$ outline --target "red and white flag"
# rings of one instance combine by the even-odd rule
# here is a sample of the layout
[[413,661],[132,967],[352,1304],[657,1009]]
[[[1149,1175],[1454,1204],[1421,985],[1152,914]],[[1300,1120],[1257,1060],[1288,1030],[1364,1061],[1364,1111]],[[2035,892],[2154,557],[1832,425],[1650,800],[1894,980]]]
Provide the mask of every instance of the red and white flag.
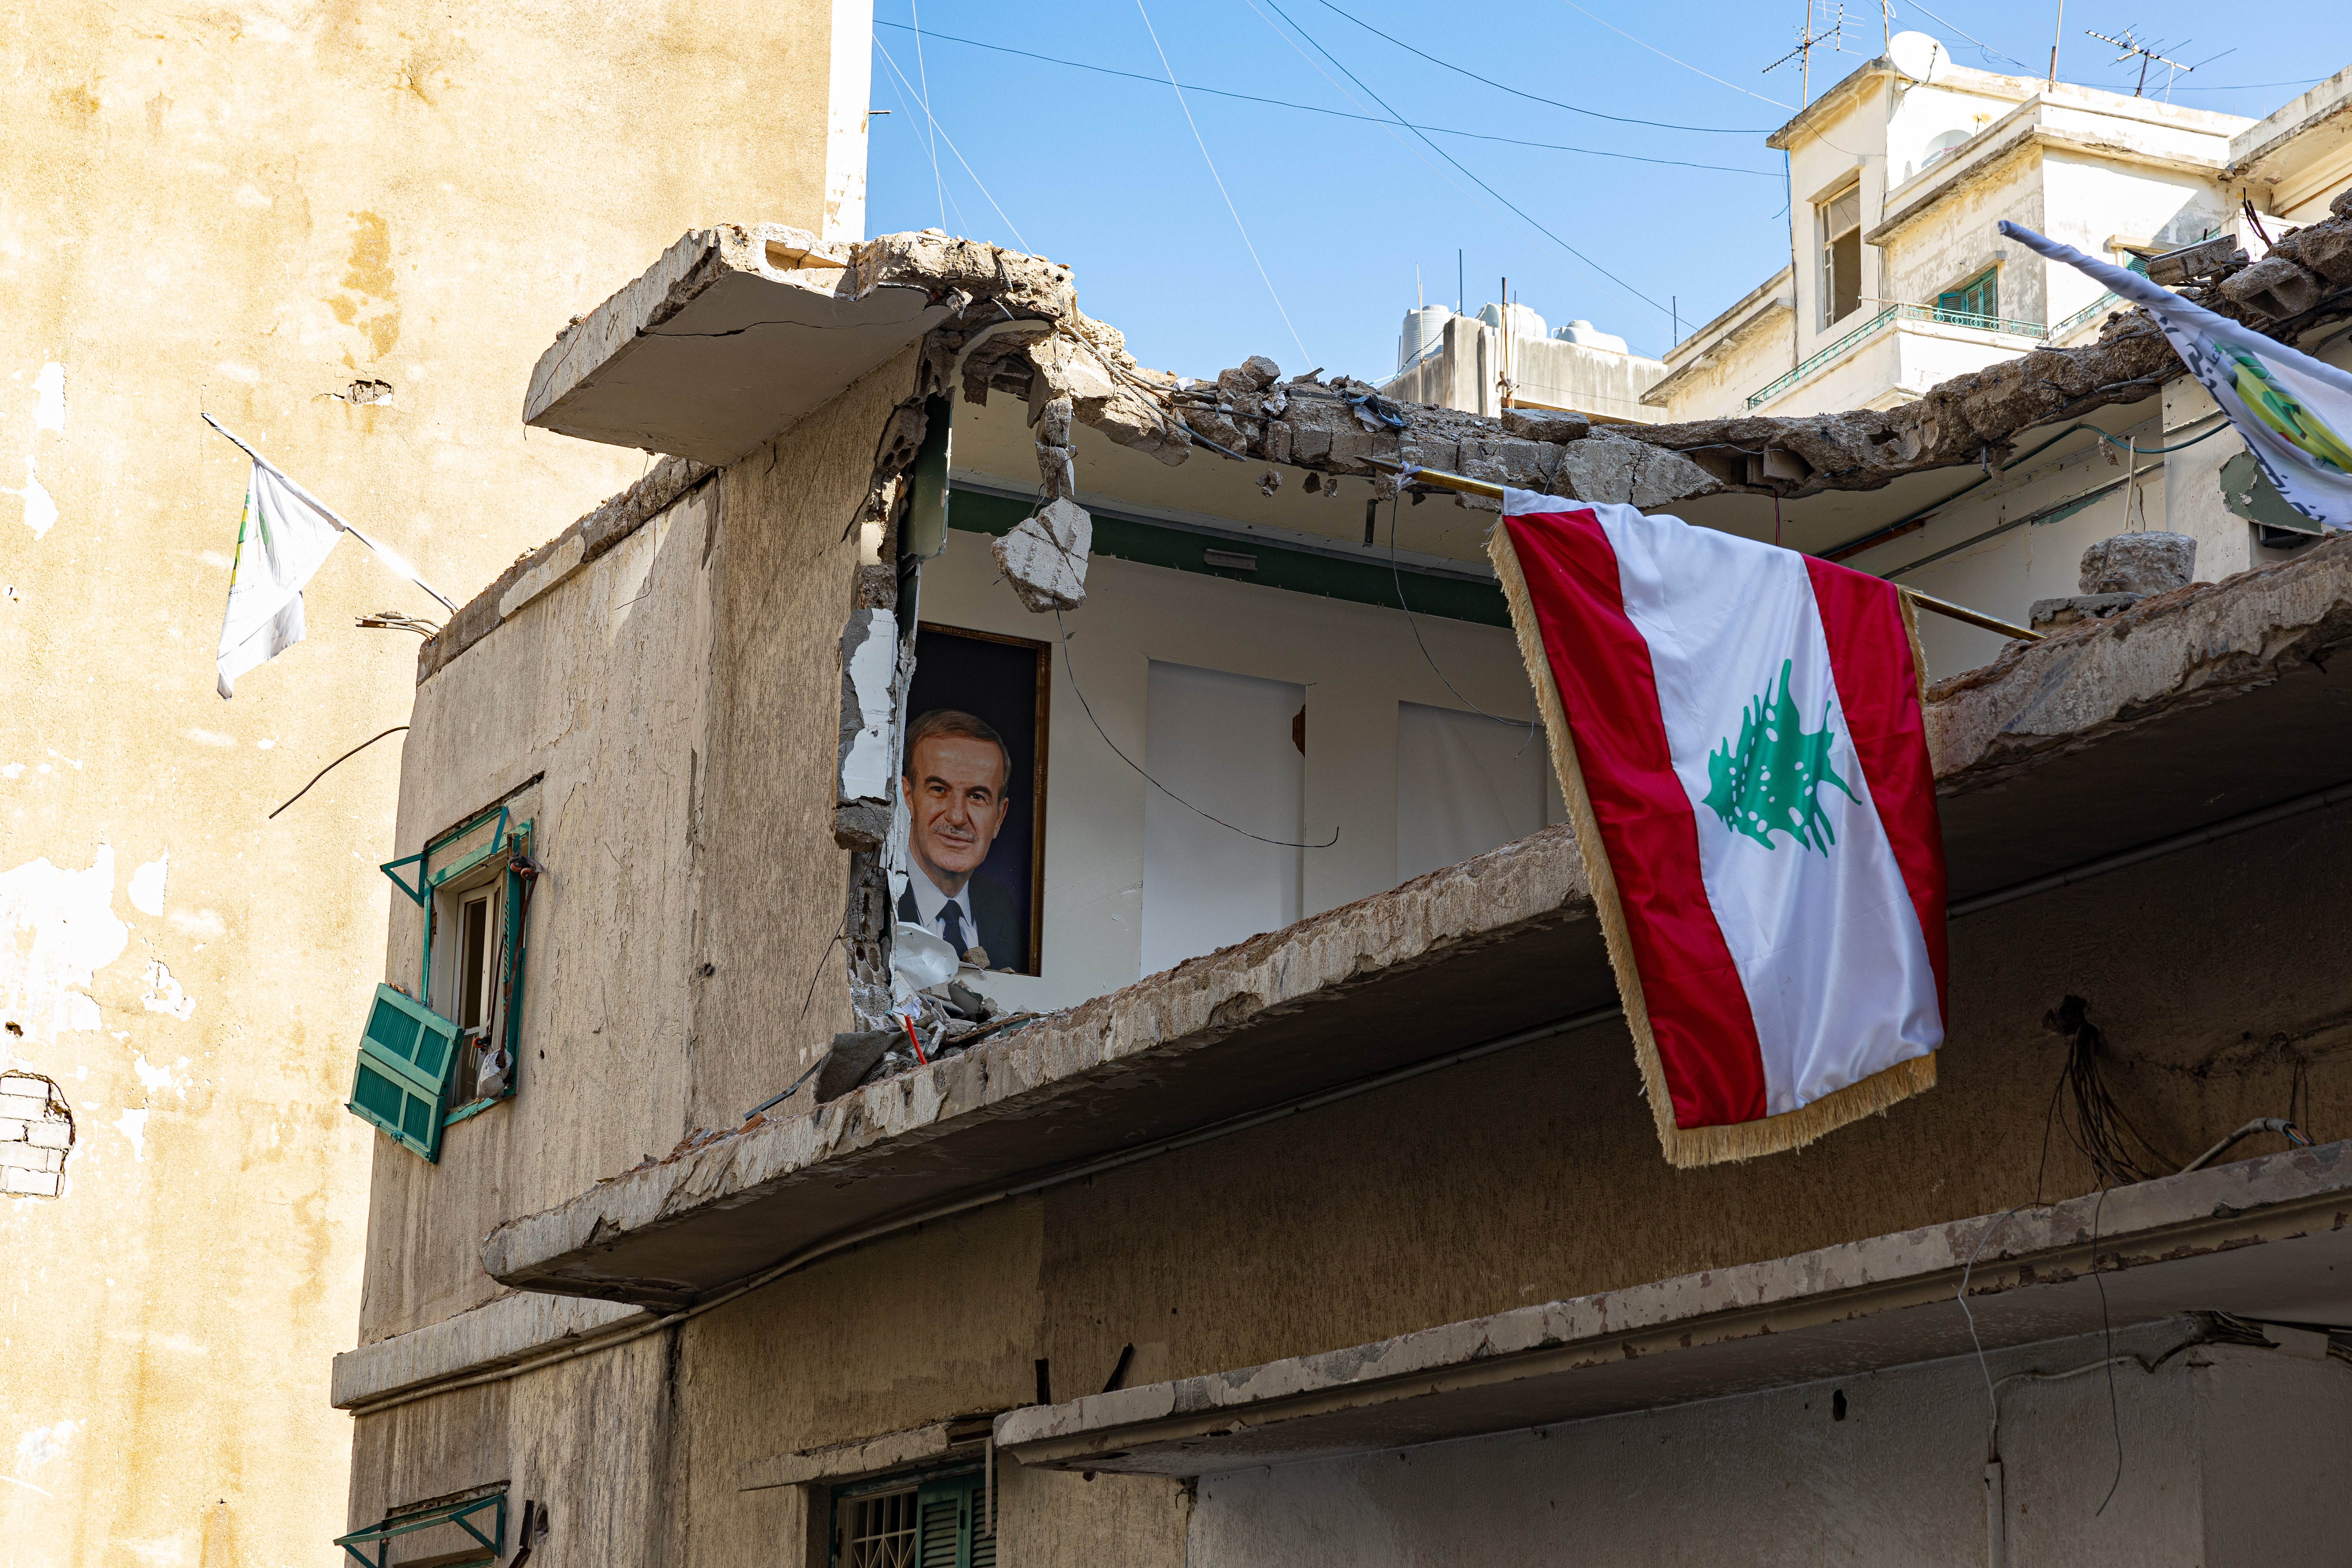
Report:
[[1661,1137],[1675,1165],[1696,1165],[1790,1148],[1932,1085],[1946,1020],[1945,866],[1922,713],[1922,669],[1906,604],[1888,583],[1818,559],[1631,508],[1508,490],[1490,548],[1549,728],[1554,763],[1585,858]]

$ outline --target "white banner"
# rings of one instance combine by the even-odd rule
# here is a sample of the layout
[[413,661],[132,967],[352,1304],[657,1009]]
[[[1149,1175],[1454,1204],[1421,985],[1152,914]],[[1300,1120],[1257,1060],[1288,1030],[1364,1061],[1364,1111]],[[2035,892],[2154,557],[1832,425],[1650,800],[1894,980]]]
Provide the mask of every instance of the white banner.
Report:
[[2047,258],[2074,266],[2126,300],[2147,309],[2186,364],[2226,412],[2267,478],[2289,504],[2313,521],[2331,529],[2352,529],[2352,375],[2204,308],[2126,269],[2100,260],[2005,220],[1999,230]]

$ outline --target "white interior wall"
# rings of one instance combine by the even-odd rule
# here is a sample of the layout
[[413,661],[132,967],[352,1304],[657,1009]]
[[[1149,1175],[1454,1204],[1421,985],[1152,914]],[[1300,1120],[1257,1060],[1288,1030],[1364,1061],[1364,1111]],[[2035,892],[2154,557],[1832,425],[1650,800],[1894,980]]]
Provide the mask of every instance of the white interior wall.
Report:
[[1454,864],[1535,832],[1546,820],[1547,756],[1541,727],[1498,722],[1494,717],[1407,700],[1399,704],[1397,757],[1397,875],[1401,881]]
[[[1333,847],[1301,852],[1300,911],[1309,915],[1387,889],[1397,883],[1398,705],[1402,700],[1457,709],[1464,699],[1499,715],[1528,714],[1531,696],[1512,636],[1507,629],[1421,616],[1421,637],[1462,697],[1455,697],[1424,658],[1402,612],[1099,557],[1090,562],[1087,605],[1065,616],[1079,686],[1104,731],[1138,764],[1146,758],[1150,666],[1152,659],[1301,686],[1307,712],[1301,839],[1318,842],[1339,831]],[[988,994],[1017,1007],[1057,1008],[1134,982],[1144,970],[1142,928],[1147,786],[1088,721],[1059,652],[1054,660],[1045,819],[1046,906],[1040,976],[990,975]],[[919,612],[925,622],[1051,640],[1055,619],[1027,613],[999,576],[985,536],[951,531],[946,553],[924,565]],[[1556,788],[1549,790],[1546,821],[1561,821]]]
[[1302,685],[1152,659],[1148,665],[1145,769],[1160,788],[1146,788],[1141,967],[1151,973],[1298,920],[1300,914],[1304,755],[1295,737],[1307,696]]
[[[1202,1479],[1186,1558],[1192,1568],[1447,1568],[1465,1563],[1804,1565],[1853,1563],[1902,1568],[1979,1568],[1988,1561],[1986,1377],[1972,1356],[1872,1375],[1477,1439]],[[2221,1568],[2328,1557],[2352,1530],[2344,1422],[2352,1415],[2352,1368],[2336,1362],[2287,1361],[2280,1351],[2207,1347],[2175,1357],[2152,1375],[2128,1364],[2116,1368],[2114,1420],[2104,1375],[2007,1385],[2001,1396],[2008,1562],[2104,1568]],[[1990,1373],[2066,1370],[2108,1353],[2097,1335],[1995,1353]],[[2186,1324],[2162,1324],[2116,1335],[2115,1351],[2153,1356],[2186,1337]],[[2121,1426],[2123,1468],[2112,1501],[2100,1508],[2116,1474],[2116,1425]]]

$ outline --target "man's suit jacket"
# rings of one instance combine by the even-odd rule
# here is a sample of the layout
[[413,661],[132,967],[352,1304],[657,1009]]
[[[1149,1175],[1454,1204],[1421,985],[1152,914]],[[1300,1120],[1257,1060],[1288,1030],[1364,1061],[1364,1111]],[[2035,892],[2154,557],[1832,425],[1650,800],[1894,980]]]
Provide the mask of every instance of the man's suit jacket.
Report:
[[[1027,923],[1022,918],[1013,895],[1000,884],[985,876],[974,875],[967,884],[977,944],[986,951],[990,969],[1022,971],[1027,970]],[[909,923],[921,923],[911,886],[900,898],[897,918]],[[925,927],[937,934],[936,925]],[[925,875],[919,868],[912,875]]]

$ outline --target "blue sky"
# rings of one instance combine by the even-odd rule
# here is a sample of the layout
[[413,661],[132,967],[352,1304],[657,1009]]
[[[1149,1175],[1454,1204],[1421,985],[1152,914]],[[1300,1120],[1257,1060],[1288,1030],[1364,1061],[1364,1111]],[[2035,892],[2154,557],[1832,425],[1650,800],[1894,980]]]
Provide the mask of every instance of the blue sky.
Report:
[[[1394,367],[1397,331],[1420,279],[1429,303],[1454,302],[1459,250],[1470,310],[1497,296],[1501,278],[1554,326],[1580,316],[1655,354],[1671,342],[1670,312],[1689,331],[1762,280],[1786,260],[1781,160],[1762,141],[1798,104],[1797,65],[1760,68],[1793,47],[1803,1],[1630,5],[1603,0],[1501,0],[1454,8],[1363,0],[877,0],[871,140],[869,233],[938,226],[1073,264],[1087,310],[1121,329],[1144,363],[1203,375],[1262,352],[1293,373],[1316,366],[1376,379]],[[2173,102],[2258,118],[2352,60],[2352,6],[2305,0],[2260,6],[2260,29],[2228,27],[2214,6],[2173,0],[2071,0],[2061,40],[2060,79],[2130,91],[2137,69],[2084,30],[2136,36],[2197,69],[2170,82]],[[1961,65],[2040,75],[2052,48],[2055,4],[1944,0],[1935,14],[1896,0],[1893,26],[1938,36]],[[1867,0],[1845,9],[1844,48],[1813,52],[1815,93],[1881,50],[1881,17]],[[1837,20],[1834,0],[1813,0],[1817,32]]]

